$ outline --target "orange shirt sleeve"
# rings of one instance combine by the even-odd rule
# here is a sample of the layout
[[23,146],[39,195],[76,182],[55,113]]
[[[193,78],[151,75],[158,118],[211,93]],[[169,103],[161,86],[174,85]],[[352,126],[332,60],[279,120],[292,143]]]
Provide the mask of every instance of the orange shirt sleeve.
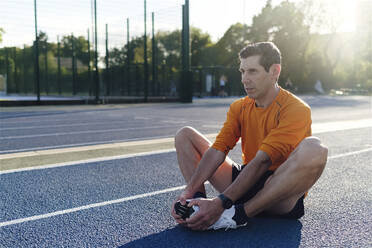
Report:
[[240,117],[240,113],[243,100],[239,99],[231,104],[227,114],[226,120],[222,128],[217,136],[215,141],[211,148],[213,148],[220,151],[225,153],[227,155],[230,150],[234,148],[241,135]]
[[280,113],[279,122],[278,126],[270,131],[263,141],[259,149],[267,153],[271,159],[273,165],[277,165],[282,163],[288,158],[290,154],[304,138],[311,135],[311,111],[309,107],[305,105],[299,105],[295,106],[289,106]]

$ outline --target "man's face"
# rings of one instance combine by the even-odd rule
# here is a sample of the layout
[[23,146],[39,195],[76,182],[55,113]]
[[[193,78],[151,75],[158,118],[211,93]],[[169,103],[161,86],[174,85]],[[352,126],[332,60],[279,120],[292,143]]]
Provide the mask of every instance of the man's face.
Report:
[[251,98],[257,100],[264,100],[265,96],[266,96],[268,91],[275,85],[276,79],[272,73],[272,68],[270,68],[269,73],[265,71],[264,67],[259,64],[260,55],[255,55],[257,56],[252,56],[245,58],[240,59],[240,69],[242,79],[242,83],[247,94]]

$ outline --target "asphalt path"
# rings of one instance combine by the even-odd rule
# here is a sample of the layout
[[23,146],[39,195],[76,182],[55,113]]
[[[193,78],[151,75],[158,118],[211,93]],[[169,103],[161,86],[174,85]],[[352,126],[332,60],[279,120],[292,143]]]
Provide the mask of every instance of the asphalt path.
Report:
[[[212,133],[217,132],[225,119],[227,108],[236,98],[214,98],[210,99],[196,99],[193,104],[153,104],[149,105],[139,104],[133,106],[127,105],[91,106],[47,107],[15,108],[2,108],[0,114],[0,154],[16,152],[39,150],[97,144],[169,137],[173,136],[180,127],[187,125],[195,126],[204,133]],[[364,96],[336,97],[327,96],[300,96],[312,107],[313,115],[313,121],[317,123],[344,120],[355,120],[365,118],[371,118],[371,98]]]
[[[316,135],[329,147],[329,157],[326,169],[318,182],[311,190],[305,201],[305,216],[299,221],[266,218],[252,219],[247,227],[228,231],[194,232],[176,225],[169,214],[171,202],[181,192],[184,182],[178,169],[175,151],[171,151],[139,156],[135,154],[127,158],[85,163],[73,163],[60,167],[14,172],[0,172],[0,247],[371,247],[372,206],[372,127],[357,127],[352,129],[334,131],[329,129]],[[131,107],[115,106],[99,109],[87,107],[69,109],[57,108],[49,110],[43,108],[25,111],[12,111],[8,109],[2,113],[1,127],[9,129],[1,132],[1,137],[47,134],[57,130],[51,125],[77,124],[85,121],[105,122],[95,130],[103,130],[110,122],[119,121],[124,129],[131,123],[139,128],[154,126],[153,120],[174,120],[174,127],[146,133],[142,129],[135,138],[148,139],[153,137],[174,135],[179,126],[201,124],[203,132],[215,132],[218,124],[222,123],[229,103],[232,99],[198,100],[195,105],[173,104],[147,106],[141,105]],[[313,119],[315,124],[364,120],[370,118],[371,100],[365,97],[336,98],[306,96],[313,109]],[[33,149],[37,146],[48,146],[48,135],[23,139],[33,143],[28,146],[10,137],[11,146],[2,149],[12,149],[14,144],[20,144],[17,149]],[[40,125],[40,117],[46,118],[41,122],[49,126],[37,131],[31,128],[23,133],[10,133],[12,127],[21,127],[25,130],[33,125]],[[124,136],[108,135],[92,142],[109,142]],[[229,155],[236,161],[240,162],[240,149],[238,145]],[[56,145],[76,145],[79,140],[73,141],[70,136],[68,140],[61,142]],[[208,195],[213,196],[217,193],[208,185]],[[70,128],[65,126],[59,132],[71,132]],[[87,134],[74,134],[80,139]],[[76,131],[92,131],[84,128]],[[114,123],[115,129],[120,123]]]
[[[166,107],[155,105],[153,109],[149,107],[125,108],[110,108],[98,111],[94,110],[63,111],[49,113],[49,111],[42,111],[42,115],[33,115],[30,117],[17,117],[15,120],[4,115],[2,123],[2,131],[0,137],[1,142],[0,151],[3,153],[41,149],[95,144],[144,139],[167,137],[173,136],[178,129],[186,124],[198,126],[209,117],[206,116],[199,117],[195,114],[192,119],[186,111],[185,116],[173,117],[177,111],[172,106]],[[204,125],[217,125],[211,117],[212,121],[204,123]],[[202,126],[204,131],[208,130]],[[217,131],[216,127],[212,130]]]

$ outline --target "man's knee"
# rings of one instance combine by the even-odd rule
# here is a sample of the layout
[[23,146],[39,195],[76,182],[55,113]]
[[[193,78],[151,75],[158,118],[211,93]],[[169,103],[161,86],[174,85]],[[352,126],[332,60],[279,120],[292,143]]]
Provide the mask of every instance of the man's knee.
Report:
[[320,139],[314,136],[310,136],[312,137],[308,137],[303,140],[300,145],[304,146],[305,148],[305,150],[307,150],[310,152],[321,161],[320,162],[326,163],[328,154],[328,149],[325,145],[321,143]]
[[299,150],[296,157],[300,160],[299,162],[305,166],[310,166],[313,168],[323,171],[327,161],[328,152],[328,148],[324,145],[321,142],[319,138],[313,136],[305,138],[299,145],[298,148]]
[[175,136],[175,143],[176,149],[180,146],[184,145],[188,141],[195,145],[199,143],[203,138],[202,134],[199,132],[194,128],[190,126],[185,126],[178,130]]
[[175,142],[179,141],[180,140],[184,140],[191,137],[195,132],[196,130],[192,127],[189,126],[185,126],[181,128],[176,132],[175,138]]

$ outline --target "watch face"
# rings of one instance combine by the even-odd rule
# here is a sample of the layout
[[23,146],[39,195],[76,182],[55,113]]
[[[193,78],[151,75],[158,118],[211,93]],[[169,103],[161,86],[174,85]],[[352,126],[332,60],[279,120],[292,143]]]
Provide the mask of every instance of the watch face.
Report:
[[233,204],[231,200],[230,199],[226,199],[224,203],[224,208],[227,209],[231,208]]

